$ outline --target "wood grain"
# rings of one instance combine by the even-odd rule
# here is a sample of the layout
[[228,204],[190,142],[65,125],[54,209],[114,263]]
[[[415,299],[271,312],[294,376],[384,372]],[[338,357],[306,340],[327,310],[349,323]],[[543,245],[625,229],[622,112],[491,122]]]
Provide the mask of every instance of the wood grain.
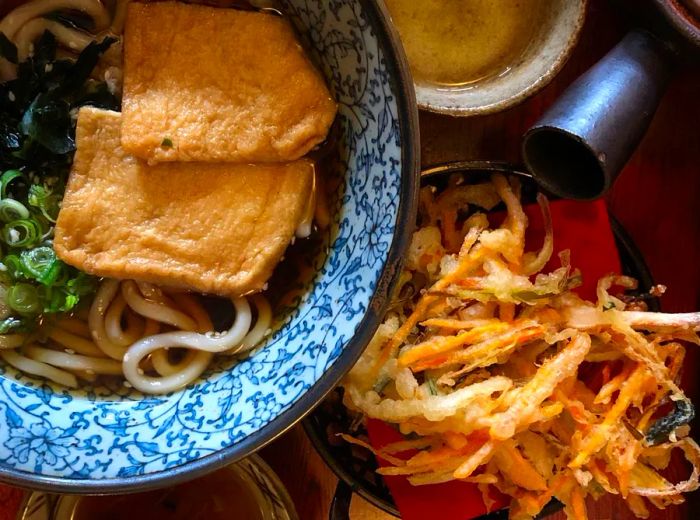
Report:
[[[700,217],[697,210],[700,199],[700,70],[681,70],[671,85],[646,137],[607,198],[611,212],[621,220],[643,253],[657,281],[670,287],[662,306],[669,311],[692,311],[700,308]],[[548,87],[521,105],[494,115],[459,119],[421,112],[422,158],[424,165],[462,159],[484,159],[520,162],[521,135],[574,79],[604,55],[627,31],[624,14],[616,12],[606,0],[591,1],[588,18],[580,43],[566,66]],[[300,428],[296,428],[263,451],[264,457],[273,465],[287,485],[297,505],[302,520],[326,520],[336,480],[313,450]],[[589,503],[589,518],[600,520],[630,520],[634,518],[620,498],[610,497]],[[700,497],[694,492],[686,505],[652,513],[652,519],[677,520],[690,518],[691,512],[700,510]],[[377,519],[390,519],[358,497],[354,497],[351,510],[352,520]],[[699,361],[691,350],[687,365],[685,387],[695,400],[699,401],[698,384],[694,375]],[[561,513],[551,518],[558,520],[565,518]]]

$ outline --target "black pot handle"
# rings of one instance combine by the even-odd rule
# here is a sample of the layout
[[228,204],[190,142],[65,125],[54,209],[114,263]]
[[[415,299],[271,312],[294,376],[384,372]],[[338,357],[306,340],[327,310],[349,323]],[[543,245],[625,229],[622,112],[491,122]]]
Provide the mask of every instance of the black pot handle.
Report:
[[350,509],[350,505],[352,497],[352,490],[350,486],[342,480],[339,480],[331,505],[329,516],[329,520],[349,520]]

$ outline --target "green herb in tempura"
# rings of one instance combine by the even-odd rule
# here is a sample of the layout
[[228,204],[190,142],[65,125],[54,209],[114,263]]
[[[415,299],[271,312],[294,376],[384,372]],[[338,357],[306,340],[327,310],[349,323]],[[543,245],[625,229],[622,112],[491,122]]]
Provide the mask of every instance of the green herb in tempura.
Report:
[[[111,38],[89,44],[75,61],[56,59],[56,38],[46,31],[35,45],[34,55],[17,66],[17,78],[0,85],[0,334],[33,328],[39,315],[72,310],[82,297],[94,290],[94,279],[59,260],[53,249],[53,233],[75,148],[75,124],[78,107],[89,105],[110,109],[119,109],[119,101],[104,82],[89,78],[101,56],[116,40]],[[0,33],[0,55],[16,64],[18,52],[12,43]]]

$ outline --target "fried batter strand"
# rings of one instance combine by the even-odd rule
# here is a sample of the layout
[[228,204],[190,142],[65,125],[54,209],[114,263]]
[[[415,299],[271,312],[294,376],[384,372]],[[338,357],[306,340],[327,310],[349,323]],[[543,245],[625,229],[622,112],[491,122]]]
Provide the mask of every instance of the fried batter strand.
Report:
[[[562,266],[550,273],[541,273],[554,251],[551,218],[546,198],[538,197],[547,232],[540,251],[527,252],[525,244],[526,216],[519,201],[517,181],[495,174],[491,181],[467,190],[455,183],[438,197],[428,188],[421,193],[422,227],[416,232],[401,285],[412,296],[396,303],[369,347],[344,383],[346,405],[368,417],[395,424],[408,439],[374,452],[390,464],[378,470],[385,475],[405,475],[414,486],[459,479],[477,483],[485,497],[491,484],[512,498],[511,518],[534,518],[553,497],[564,503],[568,518],[586,519],[585,498],[607,492],[621,495],[637,516],[647,516],[649,506],[661,507],[682,502],[684,493],[697,489],[700,448],[688,435],[694,409],[677,384],[687,342],[699,343],[700,312],[675,315],[639,311],[640,306],[629,296],[611,294],[611,290],[637,288],[635,279],[612,275],[599,280],[597,303],[582,300],[572,289],[581,281],[577,271],[572,271],[567,253],[560,254]],[[694,467],[688,480],[674,485],[661,474],[677,448]],[[499,228],[489,228],[483,211],[494,208],[496,193],[508,214]],[[407,449],[415,450],[409,459],[398,456]],[[460,188],[460,197],[449,197],[449,190]],[[363,444],[345,435],[347,441]]]

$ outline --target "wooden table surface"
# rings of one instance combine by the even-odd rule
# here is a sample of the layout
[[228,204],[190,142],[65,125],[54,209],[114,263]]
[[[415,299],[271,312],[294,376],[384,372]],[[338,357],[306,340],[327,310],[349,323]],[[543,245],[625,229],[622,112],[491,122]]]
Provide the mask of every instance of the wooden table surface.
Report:
[[[700,69],[679,71],[669,89],[646,137],[607,198],[611,211],[626,227],[644,255],[656,280],[670,287],[662,302],[665,311],[692,311],[700,309],[700,155]],[[521,105],[495,115],[460,119],[421,112],[422,160],[424,165],[460,159],[520,160],[520,142],[522,134],[574,79],[604,55],[621,37],[627,28],[625,15],[614,10],[606,0],[592,0],[586,25],[577,49],[563,70],[548,87]],[[337,480],[312,448],[299,426],[262,451],[263,455],[285,482],[297,506],[301,520],[326,520]],[[589,518],[625,520],[634,518],[620,499],[610,498],[589,503]],[[700,511],[700,497],[696,491],[683,506],[651,514],[654,519],[686,519],[692,511]],[[352,520],[393,518],[376,510],[359,497],[354,497],[351,510]],[[698,357],[691,350],[688,357],[685,388],[698,403],[700,394],[695,376]],[[560,514],[551,518],[565,518]]]

